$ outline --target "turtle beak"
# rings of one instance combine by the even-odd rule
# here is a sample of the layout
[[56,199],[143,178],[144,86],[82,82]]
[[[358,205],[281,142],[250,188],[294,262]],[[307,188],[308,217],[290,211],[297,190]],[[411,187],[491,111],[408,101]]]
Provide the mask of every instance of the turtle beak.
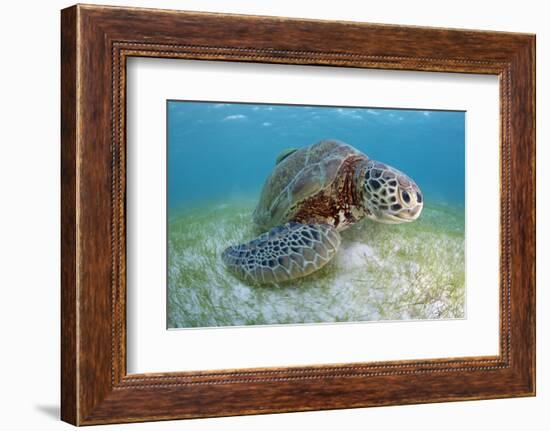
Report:
[[415,220],[419,217],[422,210],[423,206],[422,204],[418,204],[412,208],[409,209],[404,213],[407,214],[410,219],[411,220]]
[[406,223],[414,221],[419,217],[422,211],[423,205],[424,204],[420,203],[408,209],[403,209],[397,213],[393,213],[384,212],[377,214],[375,219],[380,222],[387,224],[395,224]]
[[417,203],[416,205],[410,208],[401,211],[395,215],[395,218],[399,220],[399,222],[411,222],[419,218],[423,208],[423,204],[421,203]]

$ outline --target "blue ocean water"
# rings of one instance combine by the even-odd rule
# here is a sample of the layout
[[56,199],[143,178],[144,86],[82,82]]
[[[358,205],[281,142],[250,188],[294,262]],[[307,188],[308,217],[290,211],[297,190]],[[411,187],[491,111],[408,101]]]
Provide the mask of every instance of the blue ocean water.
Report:
[[465,111],[387,109],[256,104],[167,101],[168,130],[168,203],[170,212],[207,202],[257,196],[279,153],[289,147],[301,147],[329,138],[341,140],[355,147],[373,159],[386,163],[404,172],[416,181],[424,194],[426,202],[435,201],[464,207],[465,190]]

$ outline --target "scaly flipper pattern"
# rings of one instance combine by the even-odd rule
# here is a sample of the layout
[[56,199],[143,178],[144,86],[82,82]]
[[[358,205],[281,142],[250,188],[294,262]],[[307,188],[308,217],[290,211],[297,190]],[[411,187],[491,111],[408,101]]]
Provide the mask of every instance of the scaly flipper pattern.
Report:
[[228,268],[241,279],[254,284],[262,284],[283,282],[306,276],[326,265],[335,255],[340,245],[341,238],[336,229],[331,226],[323,224],[306,224],[290,222],[273,228],[255,239],[247,243],[227,248],[222,255],[222,259]]

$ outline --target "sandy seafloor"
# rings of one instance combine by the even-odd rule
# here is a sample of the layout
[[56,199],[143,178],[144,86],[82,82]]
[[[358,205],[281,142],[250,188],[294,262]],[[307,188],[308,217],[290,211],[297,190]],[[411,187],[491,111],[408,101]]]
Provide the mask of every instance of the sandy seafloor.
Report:
[[168,225],[168,283],[167,324],[169,328],[178,328],[224,326],[350,322],[428,319],[456,319],[466,317],[464,207],[427,203],[420,218],[411,224],[387,225],[365,220],[342,232],[342,245],[335,259],[319,271],[307,277],[285,284],[266,286],[247,285],[228,272],[221,260],[221,253],[227,246],[244,242],[254,238],[258,232],[251,222],[255,201],[242,200],[221,204],[205,204],[199,207],[171,214]]

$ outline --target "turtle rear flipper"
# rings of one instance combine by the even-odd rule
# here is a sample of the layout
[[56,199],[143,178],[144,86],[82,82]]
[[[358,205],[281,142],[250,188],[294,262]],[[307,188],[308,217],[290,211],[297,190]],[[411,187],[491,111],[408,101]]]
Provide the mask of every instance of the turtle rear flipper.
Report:
[[229,269],[239,277],[254,284],[260,284],[284,282],[302,277],[310,274],[326,265],[335,255],[340,245],[341,239],[339,234],[334,227],[323,224],[305,224],[290,222],[273,228],[255,239],[247,243],[227,248],[222,255],[222,259]]

